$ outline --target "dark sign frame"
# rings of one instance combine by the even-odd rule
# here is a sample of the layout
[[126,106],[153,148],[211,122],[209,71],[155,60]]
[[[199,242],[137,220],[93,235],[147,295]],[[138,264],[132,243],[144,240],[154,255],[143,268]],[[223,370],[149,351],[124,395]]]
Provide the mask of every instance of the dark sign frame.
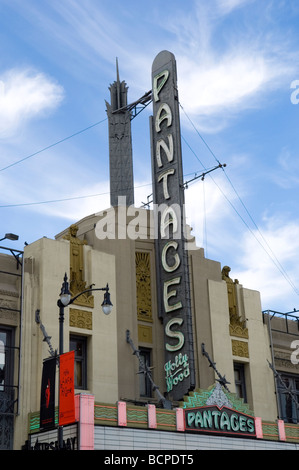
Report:
[[159,315],[163,320],[164,327],[165,359],[164,369],[167,391],[173,400],[179,400],[195,387],[195,375],[191,304],[188,256],[185,233],[184,194],[178,94],[177,89],[177,79],[176,62],[173,54],[167,51],[163,51],[158,54],[153,63],[152,71],[153,113],[150,121],[152,152],[153,199],[154,205],[157,282],[157,291],[159,307]]

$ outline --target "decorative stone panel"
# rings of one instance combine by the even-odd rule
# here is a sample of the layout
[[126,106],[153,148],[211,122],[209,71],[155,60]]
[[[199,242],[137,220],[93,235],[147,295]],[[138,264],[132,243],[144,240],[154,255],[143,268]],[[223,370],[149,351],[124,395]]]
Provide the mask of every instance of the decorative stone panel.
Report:
[[72,327],[80,328],[85,329],[92,330],[92,312],[78,309],[74,309],[70,308],[69,317],[69,326]]
[[152,343],[152,328],[151,326],[141,325],[139,323],[138,328],[138,338],[139,342]]
[[249,358],[249,356],[248,343],[243,341],[236,340],[232,340],[232,352],[234,356]]
[[152,311],[151,288],[151,274],[150,257],[150,253],[142,252],[136,252],[135,256],[136,272],[136,284],[137,306],[137,316],[138,320],[152,322]]

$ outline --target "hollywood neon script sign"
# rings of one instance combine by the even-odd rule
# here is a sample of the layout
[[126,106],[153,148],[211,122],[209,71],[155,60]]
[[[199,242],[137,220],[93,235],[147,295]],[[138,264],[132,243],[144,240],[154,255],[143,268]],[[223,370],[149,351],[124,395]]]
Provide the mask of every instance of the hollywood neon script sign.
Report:
[[153,110],[151,121],[153,184],[154,212],[158,208],[159,214],[155,213],[157,233],[155,237],[156,241],[157,267],[157,285],[160,316],[163,318],[165,337],[165,377],[168,391],[174,400],[180,399],[194,387],[194,367],[189,279],[188,260],[184,237],[185,230],[184,215],[183,173],[182,166],[178,101],[176,82],[176,65],[174,55],[167,51],[162,51],[154,60],[152,70]]

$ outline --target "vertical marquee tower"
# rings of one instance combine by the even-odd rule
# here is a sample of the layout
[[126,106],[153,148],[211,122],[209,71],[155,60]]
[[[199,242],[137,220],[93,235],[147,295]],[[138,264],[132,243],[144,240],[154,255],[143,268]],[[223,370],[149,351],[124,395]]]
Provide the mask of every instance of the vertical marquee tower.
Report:
[[124,81],[120,81],[119,77],[118,62],[117,65],[117,80],[110,86],[111,104],[106,102],[109,131],[109,151],[110,173],[110,202],[112,207],[119,205],[119,196],[122,197],[122,202],[129,206],[134,204],[133,162],[132,153],[131,124],[131,112],[127,105],[127,99],[128,87]]

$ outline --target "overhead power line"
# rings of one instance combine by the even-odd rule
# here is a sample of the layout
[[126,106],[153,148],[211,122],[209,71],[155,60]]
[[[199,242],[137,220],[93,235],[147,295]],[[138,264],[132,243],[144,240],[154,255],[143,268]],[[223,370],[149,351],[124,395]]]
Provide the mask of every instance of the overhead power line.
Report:
[[108,119],[106,118],[102,120],[97,122],[66,137],[56,142],[37,151],[27,156],[8,165],[0,169],[0,171],[3,171],[16,165],[35,156],[68,140],[104,122]]
[[[64,202],[75,200],[91,198],[93,198],[107,195],[111,193],[111,191],[110,190],[105,192],[87,195],[77,196],[72,196],[70,197],[53,199],[41,201],[36,201],[20,203],[16,203],[4,204],[0,205],[0,208],[10,208],[15,207],[30,206],[48,204]],[[128,189],[135,189],[133,190],[139,189],[143,187],[150,186],[152,186],[152,182],[151,182],[136,186],[132,186],[134,187]],[[197,175],[198,171],[196,172],[189,173],[185,175],[183,176]],[[208,172],[211,171],[209,168]]]
[[[187,114],[181,104],[180,105],[182,110],[196,132],[208,150],[219,165],[222,169],[224,173],[226,178],[236,195],[238,199],[254,226],[263,241],[267,245],[268,251],[265,247],[248,224],[225,194],[220,187],[216,182],[210,174],[210,177],[214,183],[218,188],[224,197],[253,236],[271,260],[292,288],[297,295],[299,295],[299,291],[277,258],[275,254],[246,207],[231,180],[228,176],[225,170],[225,167],[221,165],[218,159],[215,154],[205,140],[201,135],[189,116]],[[204,169],[205,167],[189,144],[183,139]]]
[[[42,201],[38,201],[23,203],[10,204],[0,205],[0,208],[7,208],[16,207],[29,206],[47,204],[56,203],[89,198],[93,198],[103,196],[110,194],[110,190],[105,192],[95,194],[78,196],[56,199]],[[142,185],[132,187],[134,188],[132,189],[138,189],[143,187],[150,186],[152,185],[151,181],[150,183],[146,183]]]
[[[291,286],[298,296],[299,292],[281,264],[249,212],[225,170],[225,165],[222,165],[217,157],[200,133],[180,103],[179,105],[186,117],[201,140],[220,167],[223,171],[229,183],[254,226],[261,238],[268,248],[269,252],[264,246],[253,231],[216,182],[210,174],[210,177],[219,190],[235,212],[275,265]],[[0,169],[0,172],[4,171],[52,148],[72,138],[89,130],[106,121],[107,117],[93,124],[47,146]],[[0,208],[28,206],[53,203],[82,199],[87,198],[97,197],[109,194],[109,192],[105,192],[91,195],[79,196],[57,199],[35,202],[1,205]],[[205,170],[206,170],[205,166],[183,136],[181,137]],[[140,187],[150,185],[146,184],[135,188],[136,189]]]

